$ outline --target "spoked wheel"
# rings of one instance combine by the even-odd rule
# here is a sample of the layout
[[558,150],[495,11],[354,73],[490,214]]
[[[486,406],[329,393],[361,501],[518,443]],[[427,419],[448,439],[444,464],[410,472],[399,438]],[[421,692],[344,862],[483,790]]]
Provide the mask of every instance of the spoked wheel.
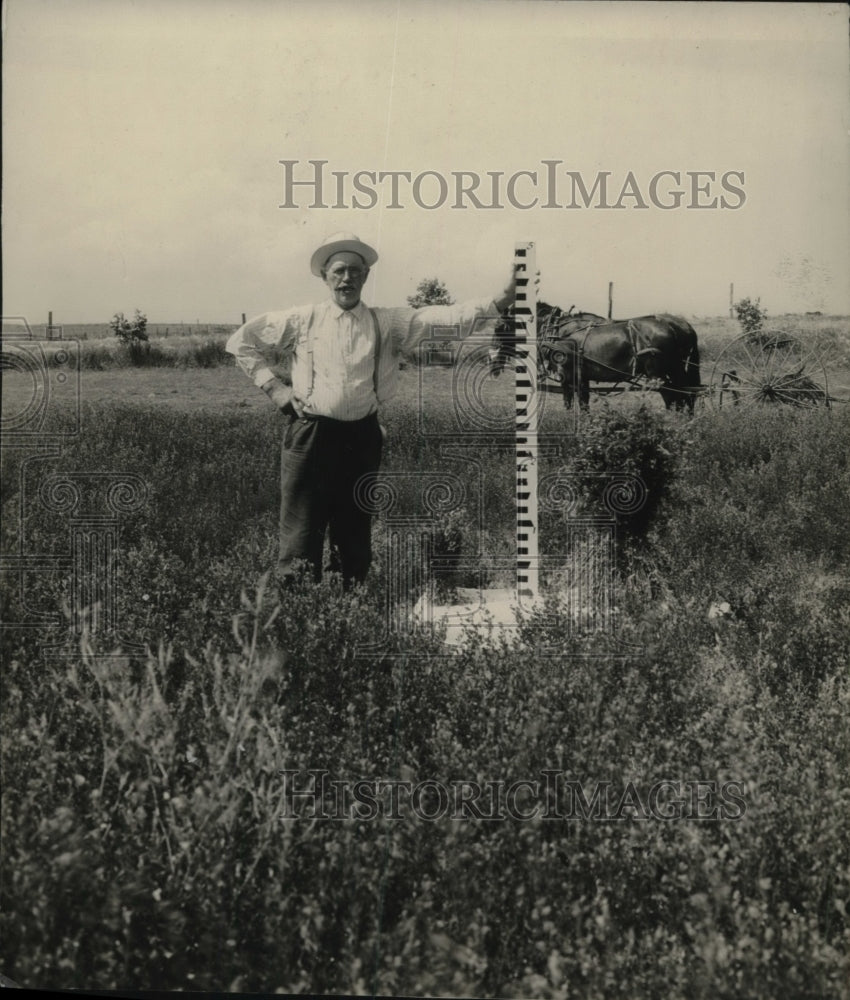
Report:
[[718,408],[740,407],[749,408],[775,404],[782,404],[806,408],[830,405],[826,371],[820,358],[798,338],[779,332],[770,332],[755,338],[751,333],[739,337],[724,348],[713,367],[710,400]]

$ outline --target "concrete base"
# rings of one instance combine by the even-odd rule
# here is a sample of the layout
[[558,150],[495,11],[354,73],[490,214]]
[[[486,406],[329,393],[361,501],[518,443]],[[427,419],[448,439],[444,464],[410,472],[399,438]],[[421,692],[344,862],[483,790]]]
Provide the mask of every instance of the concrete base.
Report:
[[526,615],[542,606],[542,599],[538,597],[536,601],[525,599],[520,603],[515,589],[474,589],[457,588],[459,603],[451,605],[430,604],[425,594],[420,598],[413,610],[415,620],[421,623],[432,623],[435,627],[446,626],[445,644],[455,646],[461,644],[466,630],[473,628],[488,639],[497,639],[503,630],[517,628],[519,611]]
[[[517,631],[519,611],[524,617],[543,608],[542,595],[534,601],[527,599],[520,603],[515,589],[474,589],[457,588],[458,603],[447,605],[430,604],[425,594],[418,600],[413,610],[413,620],[422,625],[445,626],[445,643],[450,646],[462,645],[467,630],[473,628],[485,641],[494,642],[503,636],[508,638]],[[616,608],[605,603],[602,607],[593,607],[576,587],[567,586],[546,592],[557,600],[554,621],[568,621],[577,634],[611,632],[617,612]]]

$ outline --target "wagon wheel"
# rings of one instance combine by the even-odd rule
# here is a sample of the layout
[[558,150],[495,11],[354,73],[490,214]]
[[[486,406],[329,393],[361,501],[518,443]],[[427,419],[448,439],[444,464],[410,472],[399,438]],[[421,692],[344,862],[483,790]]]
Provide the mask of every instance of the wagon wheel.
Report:
[[710,398],[718,408],[737,406],[744,408],[773,404],[783,404],[801,407],[830,406],[826,371],[819,357],[799,339],[781,332],[772,332],[757,339],[750,334],[740,336],[725,347],[715,363],[712,373]]

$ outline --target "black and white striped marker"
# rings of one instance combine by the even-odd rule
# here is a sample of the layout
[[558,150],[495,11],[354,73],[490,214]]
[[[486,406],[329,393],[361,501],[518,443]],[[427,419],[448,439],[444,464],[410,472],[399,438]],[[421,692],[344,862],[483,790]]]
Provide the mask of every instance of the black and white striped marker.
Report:
[[520,607],[536,600],[539,594],[538,502],[539,410],[537,399],[537,368],[538,358],[537,325],[536,255],[534,243],[517,243],[515,249],[514,260],[517,273],[517,284],[515,308],[515,386],[516,420],[515,427],[517,596]]

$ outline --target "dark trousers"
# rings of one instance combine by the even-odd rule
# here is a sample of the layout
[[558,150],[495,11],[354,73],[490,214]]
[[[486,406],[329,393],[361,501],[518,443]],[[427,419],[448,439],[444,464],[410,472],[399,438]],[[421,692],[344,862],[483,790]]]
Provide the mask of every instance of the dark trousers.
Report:
[[330,530],[331,568],[340,572],[346,585],[364,580],[371,563],[371,516],[355,502],[354,487],[359,477],[379,470],[383,437],[375,414],[360,420],[348,422],[325,418],[290,418],[285,430],[282,444],[280,538],[277,578],[282,582],[292,575],[295,561],[305,560],[312,564],[316,579],[321,579],[323,546],[326,530]]

